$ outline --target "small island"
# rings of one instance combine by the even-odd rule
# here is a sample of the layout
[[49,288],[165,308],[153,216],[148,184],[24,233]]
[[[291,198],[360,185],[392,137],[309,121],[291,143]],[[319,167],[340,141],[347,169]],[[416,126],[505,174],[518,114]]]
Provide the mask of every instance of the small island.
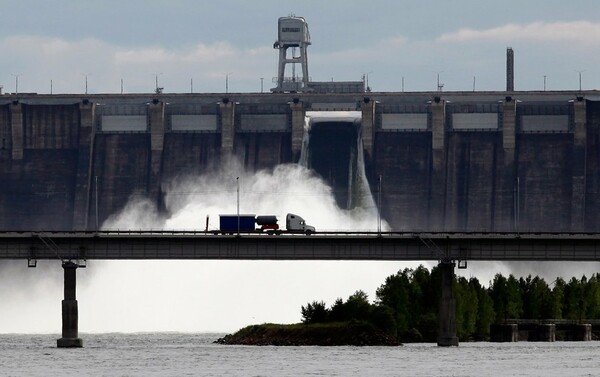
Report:
[[[376,291],[376,300],[371,304],[365,292],[358,290],[345,301],[339,298],[329,307],[322,301],[313,301],[301,307],[302,323],[292,324],[265,324],[248,326],[215,342],[222,344],[291,346],[317,345],[322,346],[395,346],[411,342],[435,342],[437,338],[440,285],[440,272],[436,266],[430,270],[420,265],[417,269],[405,269],[387,278]],[[552,282],[553,288],[540,277],[515,278],[512,274],[507,278],[498,273],[486,288],[475,278],[454,277],[453,287],[456,303],[456,324],[457,336],[463,341],[490,341],[490,330],[493,325],[521,319],[532,320],[557,320],[580,321],[584,319],[600,319],[600,274],[596,273],[590,277],[572,278],[568,282],[559,277]],[[598,330],[594,328],[590,337],[596,340],[600,338]],[[566,339],[566,334],[556,332],[556,340]]]
[[401,344],[396,334],[395,322],[393,317],[393,313],[388,307],[369,303],[367,293],[358,290],[345,301],[340,298],[328,309],[323,301],[314,301],[301,308],[303,322],[296,324],[265,324],[248,326],[234,333],[219,339],[215,343],[226,344],[251,345],[300,346],[314,345],[325,346],[397,346]]
[[336,323],[316,324],[272,324],[252,325],[219,339],[214,343],[225,344],[250,345],[263,346],[267,345],[280,346],[396,346],[401,344],[397,338],[378,329],[368,322],[340,322]]

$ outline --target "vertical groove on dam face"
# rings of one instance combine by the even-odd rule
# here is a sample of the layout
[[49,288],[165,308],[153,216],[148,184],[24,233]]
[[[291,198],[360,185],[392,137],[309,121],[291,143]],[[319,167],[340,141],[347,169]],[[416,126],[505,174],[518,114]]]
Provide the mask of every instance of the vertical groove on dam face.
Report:
[[94,151],[94,175],[98,177],[98,189],[99,215],[100,223],[110,215],[122,209],[134,194],[138,194],[142,199],[148,191],[148,178],[150,166],[150,139],[148,134],[141,134],[131,133],[129,134],[102,134],[97,136]]
[[292,161],[291,144],[290,134],[286,132],[265,132],[263,133],[244,133],[238,134],[235,147],[235,153],[241,160],[248,171],[255,171],[272,168],[279,164],[288,163]]
[[394,230],[404,230],[409,229],[422,230],[427,229],[431,184],[431,137],[429,133],[419,132],[394,132],[376,134],[375,142],[376,146],[374,159],[378,174],[382,176],[381,209],[381,216],[388,221]]
[[[586,160],[586,167],[585,172],[586,176],[585,199],[585,231],[594,232],[600,231],[600,175],[596,172],[600,172],[600,131],[599,127],[588,127],[587,149]],[[600,102],[588,102],[588,106],[587,125],[593,125],[600,124]]]
[[215,133],[170,133],[165,135],[165,146],[163,158],[163,175],[162,184],[169,184],[172,179],[183,176],[197,176],[206,173],[216,166],[217,166],[221,156],[219,135]]
[[343,209],[348,209],[350,191],[350,184],[352,177],[352,170],[350,169],[353,162],[352,159],[356,159],[357,132],[356,127],[353,122],[321,122],[313,126],[310,131],[309,154],[309,167],[319,175],[331,186],[338,206]]

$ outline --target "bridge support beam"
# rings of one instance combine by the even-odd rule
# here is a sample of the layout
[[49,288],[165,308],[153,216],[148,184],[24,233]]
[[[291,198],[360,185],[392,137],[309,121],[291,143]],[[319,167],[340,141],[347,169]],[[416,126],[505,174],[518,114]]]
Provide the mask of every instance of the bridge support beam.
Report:
[[438,265],[441,275],[441,291],[439,315],[439,329],[437,342],[438,346],[458,346],[459,340],[456,334],[456,315],[455,311],[456,305],[453,295],[453,289],[454,271],[455,263],[451,261],[441,261]]
[[76,298],[76,270],[78,266],[77,264],[71,261],[67,261],[62,264],[64,271],[64,299],[62,302],[62,337],[57,340],[57,348],[67,348],[82,347],[83,345],[82,339],[78,337],[78,304]]

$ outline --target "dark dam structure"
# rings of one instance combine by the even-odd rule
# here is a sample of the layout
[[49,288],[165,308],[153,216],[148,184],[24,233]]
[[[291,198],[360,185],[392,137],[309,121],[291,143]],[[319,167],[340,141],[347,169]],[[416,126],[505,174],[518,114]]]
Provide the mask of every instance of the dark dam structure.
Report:
[[[332,186],[340,208],[351,207],[353,175],[360,160],[373,197],[380,195],[381,213],[395,231],[489,231],[600,232],[600,94],[596,91],[520,92],[496,92],[342,93],[281,93],[70,95],[5,94],[0,97],[0,230],[92,230],[110,215],[122,209],[132,195],[146,196],[161,206],[164,188],[174,177],[206,173],[234,155],[249,171],[272,168],[281,163],[298,163],[307,131],[310,154],[308,166]],[[348,112],[355,114],[355,120],[318,118]],[[312,117],[313,127],[306,127],[306,115]]]

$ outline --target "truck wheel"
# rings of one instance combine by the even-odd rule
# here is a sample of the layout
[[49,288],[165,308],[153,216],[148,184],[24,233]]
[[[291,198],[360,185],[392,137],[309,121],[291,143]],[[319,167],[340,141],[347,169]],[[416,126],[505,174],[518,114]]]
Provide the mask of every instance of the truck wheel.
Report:
[[312,234],[312,231],[310,230],[306,230],[305,233],[308,237],[309,236]]

